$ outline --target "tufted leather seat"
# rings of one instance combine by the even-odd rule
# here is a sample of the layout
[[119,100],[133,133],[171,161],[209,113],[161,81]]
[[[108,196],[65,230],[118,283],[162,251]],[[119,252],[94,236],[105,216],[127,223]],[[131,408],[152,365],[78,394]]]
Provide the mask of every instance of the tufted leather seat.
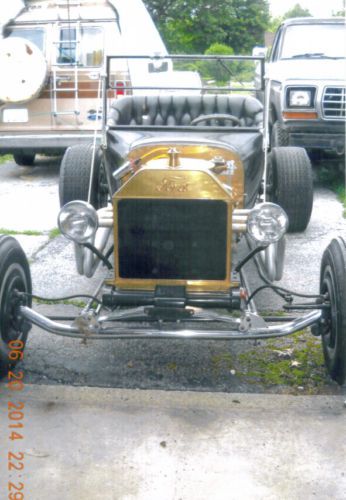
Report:
[[[119,99],[112,103],[108,124],[111,127],[126,125],[141,126],[189,126],[194,119],[201,115],[213,114],[217,113],[234,115],[239,119],[241,127],[260,127],[263,119],[263,108],[261,103],[253,97],[240,95],[174,95],[142,96],[127,96]],[[231,126],[232,122],[226,119],[220,120],[211,119],[200,122],[199,126]]]

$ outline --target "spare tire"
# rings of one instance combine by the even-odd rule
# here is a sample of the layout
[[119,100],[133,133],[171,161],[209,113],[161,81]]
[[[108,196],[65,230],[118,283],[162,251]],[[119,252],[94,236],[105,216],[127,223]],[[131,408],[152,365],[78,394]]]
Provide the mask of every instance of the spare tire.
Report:
[[22,38],[16,37],[11,37],[0,40],[0,70],[2,77],[0,80],[0,100],[4,103],[23,103],[35,98],[40,92],[46,81],[47,75],[47,63],[43,54],[37,46],[31,42]]

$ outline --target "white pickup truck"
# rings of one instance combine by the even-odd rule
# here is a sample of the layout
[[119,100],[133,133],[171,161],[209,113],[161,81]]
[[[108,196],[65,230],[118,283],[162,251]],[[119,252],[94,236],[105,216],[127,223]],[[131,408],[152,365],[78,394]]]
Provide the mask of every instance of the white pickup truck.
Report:
[[[278,27],[266,65],[267,95],[269,102],[269,118],[272,146],[303,146],[313,158],[318,159],[327,156],[343,160],[345,153],[346,80],[346,30],[343,18],[320,19],[306,17],[288,19]],[[264,92],[257,91],[257,97],[264,101]],[[255,48],[255,52],[258,56],[261,48]],[[256,87],[261,83],[257,80]]]

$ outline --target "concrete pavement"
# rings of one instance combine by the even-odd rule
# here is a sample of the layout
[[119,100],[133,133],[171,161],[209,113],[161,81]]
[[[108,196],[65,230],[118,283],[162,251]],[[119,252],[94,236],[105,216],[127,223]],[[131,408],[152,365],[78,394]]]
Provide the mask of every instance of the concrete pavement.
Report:
[[6,162],[0,166],[0,228],[21,231],[48,231],[57,226],[57,216],[59,208],[58,185],[60,160],[57,158],[51,158],[39,157],[36,168],[17,167],[13,161]]
[[[23,392],[16,394],[16,399],[25,403],[24,440],[11,441],[7,439],[7,401],[14,397],[2,383],[0,402],[2,413],[1,457],[7,457],[8,451],[25,453],[23,471],[11,470],[11,481],[25,483],[25,498],[29,500],[189,500],[273,500],[326,499],[341,500],[346,498],[346,439],[345,434],[346,408],[342,397],[313,396],[290,396],[125,390],[55,386],[27,386]],[[1,491],[6,491],[9,473],[1,460]]]

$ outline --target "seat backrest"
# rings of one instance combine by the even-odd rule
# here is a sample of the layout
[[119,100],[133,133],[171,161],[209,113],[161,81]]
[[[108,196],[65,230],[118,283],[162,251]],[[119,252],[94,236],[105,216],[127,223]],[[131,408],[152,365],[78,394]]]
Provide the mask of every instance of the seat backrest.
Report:
[[[263,106],[255,97],[240,95],[174,95],[140,96],[126,96],[113,102],[107,125],[111,127],[119,125],[166,126],[189,126],[193,120],[199,116],[218,113],[223,114],[230,114],[237,117],[242,127],[260,127],[263,119]],[[199,124],[214,126],[222,124],[229,126],[230,122],[226,120],[222,121],[208,120]]]

